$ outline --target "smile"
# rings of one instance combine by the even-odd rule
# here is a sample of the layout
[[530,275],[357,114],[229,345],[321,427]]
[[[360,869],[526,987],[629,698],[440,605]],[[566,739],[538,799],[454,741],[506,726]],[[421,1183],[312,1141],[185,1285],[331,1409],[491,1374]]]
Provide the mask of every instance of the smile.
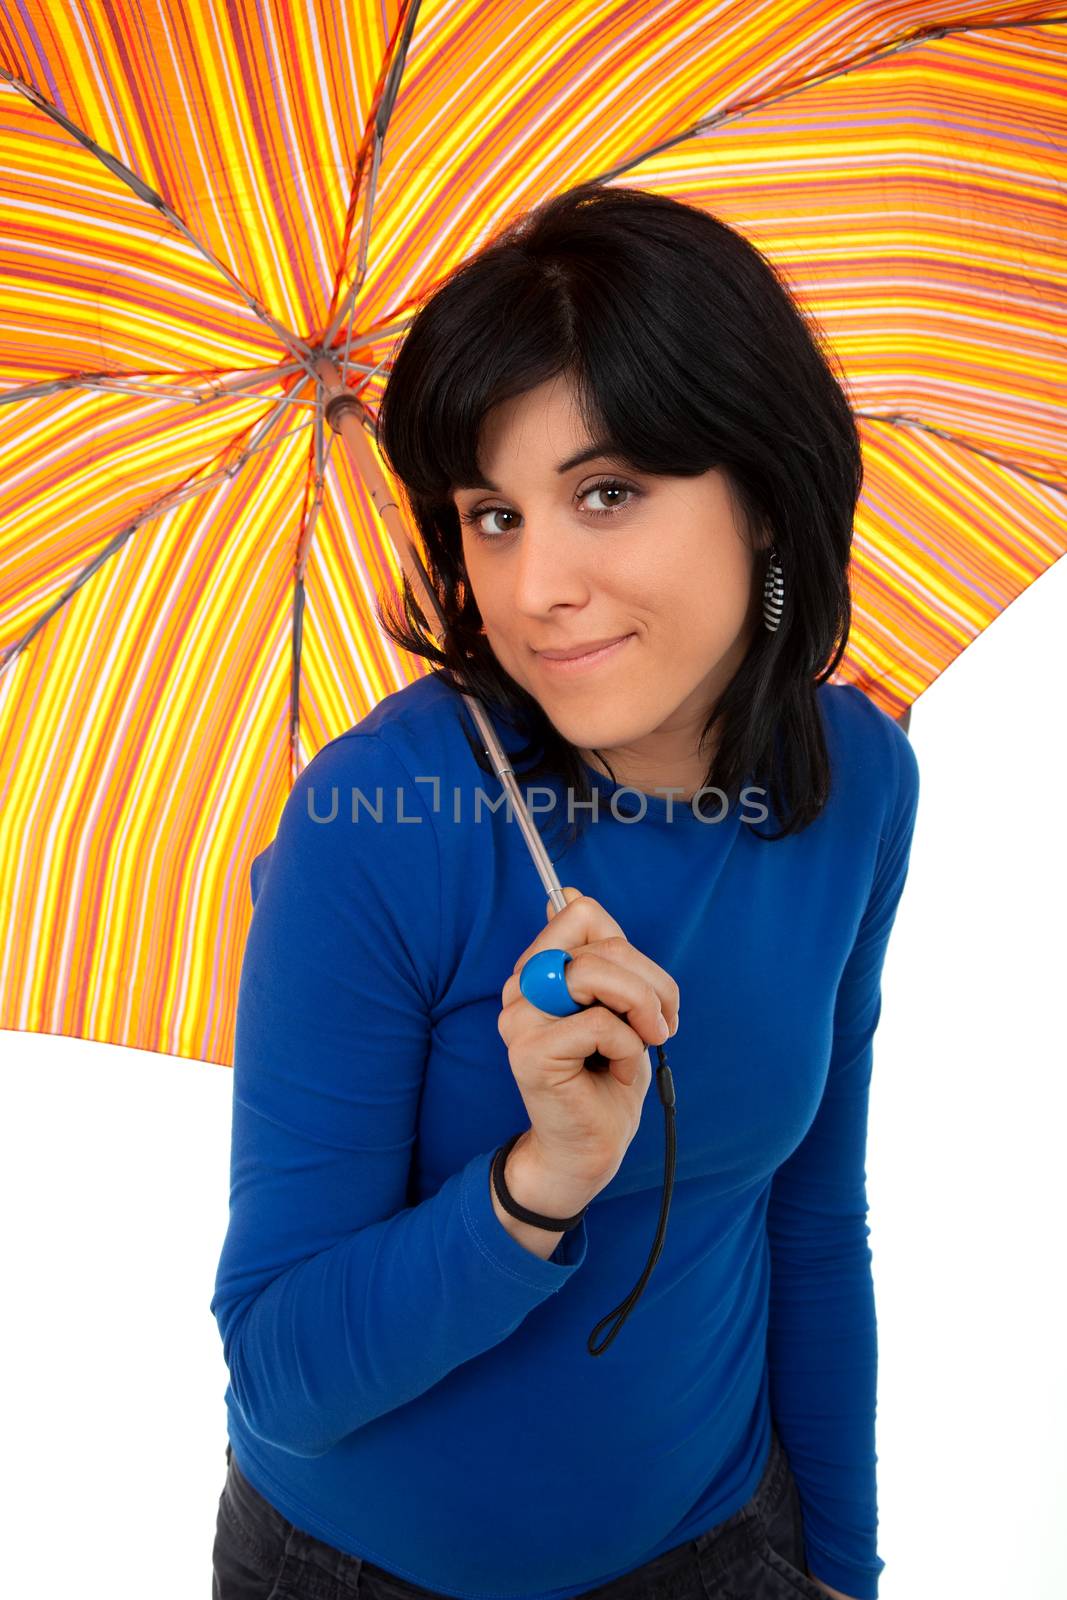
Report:
[[539,663],[554,675],[571,675],[590,670],[617,656],[632,639],[634,635],[630,634],[613,643],[583,655],[561,660],[538,655]]

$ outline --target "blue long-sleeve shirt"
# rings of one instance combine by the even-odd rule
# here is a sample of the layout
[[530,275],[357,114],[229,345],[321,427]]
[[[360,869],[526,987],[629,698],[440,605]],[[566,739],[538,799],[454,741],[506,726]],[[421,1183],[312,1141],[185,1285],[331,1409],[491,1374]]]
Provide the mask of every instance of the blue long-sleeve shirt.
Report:
[[[726,1519],[754,1493],[767,1458],[773,1417],[798,1480],[810,1571],[859,1600],[877,1598],[875,1409],[877,1345],[864,1167],[869,1084],[884,954],[906,875],[918,795],[917,761],[904,730],[853,685],[817,688],[833,769],[833,791],[821,816],[803,832],[772,843],[762,793],[742,795],[720,823],[701,819],[680,797],[621,790],[590,768],[598,812],[569,843],[563,782],[523,788],[562,881],[597,899],[681,987],[680,1029],[666,1046],[677,1094],[677,1170],[663,1253],[614,1342],[597,1358],[586,1349],[591,1329],[634,1288],[656,1233],[664,1175],[664,1117],[653,1083],[620,1170],[547,1260],[514,1241],[493,1211],[489,1168],[496,1148],[529,1123],[497,1025],[503,987],[521,953],[546,925],[546,895],[499,781],[481,770],[464,736],[462,698],[431,673],[390,696],[311,760],[286,801],[275,837],[251,867],[253,910],[240,980],[234,1056],[230,1210],[211,1307],[223,1340],[229,1437],[240,1470],[281,1513],[314,1536],[425,1587],[469,1600],[562,1600],[621,1575]],[[493,717],[507,751],[519,748],[512,729]]]

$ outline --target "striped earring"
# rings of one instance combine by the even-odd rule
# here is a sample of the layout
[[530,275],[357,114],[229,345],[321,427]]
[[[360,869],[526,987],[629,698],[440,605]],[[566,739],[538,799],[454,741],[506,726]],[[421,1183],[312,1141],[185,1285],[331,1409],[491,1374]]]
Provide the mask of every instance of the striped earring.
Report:
[[784,601],[784,579],[778,552],[773,548],[764,582],[763,599],[763,618],[765,627],[772,633],[777,630],[782,616]]

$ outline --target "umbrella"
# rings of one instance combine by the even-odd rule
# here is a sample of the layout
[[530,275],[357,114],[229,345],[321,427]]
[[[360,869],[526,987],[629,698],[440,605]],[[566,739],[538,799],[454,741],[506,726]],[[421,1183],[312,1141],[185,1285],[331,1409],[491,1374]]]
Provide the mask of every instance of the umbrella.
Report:
[[[23,0],[0,11],[0,453],[0,794],[0,1027],[93,1039],[230,1064],[251,860],[272,836],[288,791],[313,753],[426,668],[398,653],[375,626],[374,598],[407,578],[432,617],[417,551],[373,445],[375,403],[418,302],[511,217],[575,183],[627,184],[707,208],[758,243],[826,332],[848,381],[863,439],[866,483],[855,526],[850,644],[837,672],[896,717],[1065,549],[1062,350],[1067,19],[1019,0],[954,12],[905,0],[863,12],[842,3],[728,8],[349,4],[152,3]],[[560,887],[532,825],[525,836],[543,884],[562,906]],[[485,718],[477,725],[508,788],[506,764]]]

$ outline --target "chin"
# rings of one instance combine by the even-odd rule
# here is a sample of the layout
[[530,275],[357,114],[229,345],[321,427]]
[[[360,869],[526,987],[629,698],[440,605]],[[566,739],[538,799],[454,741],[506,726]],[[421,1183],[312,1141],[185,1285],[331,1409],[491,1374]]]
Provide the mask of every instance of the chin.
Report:
[[545,707],[546,715],[560,734],[575,748],[600,751],[610,754],[613,748],[632,745],[648,731],[643,725],[639,728],[627,727],[617,722],[601,722],[593,719],[561,718],[552,715],[550,709]]

